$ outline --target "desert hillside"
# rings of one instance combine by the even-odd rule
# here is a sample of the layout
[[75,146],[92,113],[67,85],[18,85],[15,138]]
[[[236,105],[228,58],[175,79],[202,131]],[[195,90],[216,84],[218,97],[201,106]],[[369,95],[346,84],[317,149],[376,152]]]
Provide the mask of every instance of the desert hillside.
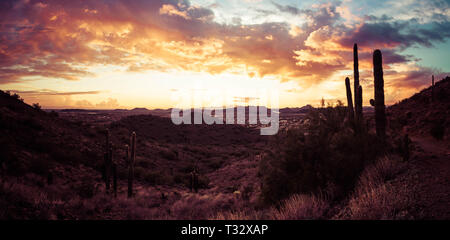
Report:
[[[293,131],[284,131],[273,137],[259,136],[259,130],[251,126],[231,125],[211,126],[173,125],[169,118],[153,115],[151,110],[142,110],[144,114],[129,114],[97,113],[88,122],[63,112],[41,110],[38,105],[28,106],[17,95],[0,92],[0,150],[1,158],[0,219],[448,219],[450,215],[448,211],[450,196],[450,154],[448,132],[450,77],[435,83],[434,89],[428,88],[388,108],[388,146],[385,154],[377,153],[371,114],[366,115],[368,132],[354,137],[354,129],[347,123],[345,107],[340,106],[315,109],[309,106],[307,110],[285,109],[280,112],[286,126],[292,126]],[[105,190],[104,173],[105,132],[110,132],[114,161],[117,165],[117,197]],[[134,197],[127,199],[127,165],[125,159],[125,145],[129,143],[132,131],[137,134]],[[199,180],[198,194],[190,190],[190,174],[194,167],[198,168]],[[110,121],[96,121],[111,116]]]

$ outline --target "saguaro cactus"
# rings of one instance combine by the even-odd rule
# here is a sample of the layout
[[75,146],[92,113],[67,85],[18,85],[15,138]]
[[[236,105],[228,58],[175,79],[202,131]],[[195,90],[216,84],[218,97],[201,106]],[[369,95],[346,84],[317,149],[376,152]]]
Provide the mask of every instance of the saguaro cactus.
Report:
[[354,90],[355,114],[355,118],[357,122],[358,126],[362,120],[362,92],[361,90],[361,95],[358,89],[360,87],[359,80],[359,72],[358,55],[358,51],[357,44],[355,43],[353,48],[354,66]]
[[[359,113],[358,123],[360,130],[362,127],[362,121],[363,123],[362,114],[362,98],[359,97],[357,103],[360,108]],[[363,92],[362,87],[363,86],[359,85],[357,90],[357,94],[360,96],[362,96]]]
[[345,79],[346,91],[347,98],[348,110],[349,111],[348,113],[349,119],[352,123],[354,119],[354,111],[353,107],[352,94],[350,85],[350,81],[348,77]]
[[376,132],[378,137],[383,141],[385,140],[386,122],[385,108],[384,85],[383,73],[382,64],[382,56],[381,51],[377,49],[373,54],[373,61],[374,83],[374,95],[375,99],[374,102],[375,108],[375,112]]
[[129,152],[130,153],[128,159],[128,196],[129,198],[133,196],[133,191],[134,171],[134,167],[136,152],[136,134],[137,133],[133,132],[130,140],[131,150],[130,150],[127,145],[127,157]]

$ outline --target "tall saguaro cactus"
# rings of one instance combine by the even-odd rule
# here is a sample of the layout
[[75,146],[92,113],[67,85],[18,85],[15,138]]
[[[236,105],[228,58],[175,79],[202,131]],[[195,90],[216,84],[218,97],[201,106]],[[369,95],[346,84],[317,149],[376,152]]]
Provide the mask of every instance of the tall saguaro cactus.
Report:
[[353,48],[354,66],[354,98],[355,106],[355,118],[357,122],[358,126],[362,120],[362,92],[361,90],[361,95],[358,89],[360,87],[359,80],[359,73],[358,52],[358,48],[356,43],[355,43]]
[[376,132],[378,137],[383,141],[385,140],[386,130],[386,124],[385,105],[384,88],[384,84],[382,64],[382,56],[381,51],[377,49],[373,54],[373,61],[374,83],[374,95],[375,99],[374,103],[375,107],[375,112]]
[[[357,103],[357,104],[361,109],[358,111],[360,112],[358,120],[358,126],[361,130],[362,126],[362,120],[363,122],[362,115],[362,99],[363,98],[359,97]],[[362,87],[363,86],[359,85],[357,91],[358,96],[362,96],[363,92]]]
[[352,123],[354,119],[354,111],[353,107],[352,94],[350,84],[350,79],[348,77],[345,79],[346,91],[347,98],[348,110],[349,111],[348,113],[349,119]]
[[134,167],[136,152],[136,134],[134,131],[131,136],[130,142],[131,150],[127,145],[127,149],[128,169],[128,198],[132,197],[133,195],[133,191],[134,171]]

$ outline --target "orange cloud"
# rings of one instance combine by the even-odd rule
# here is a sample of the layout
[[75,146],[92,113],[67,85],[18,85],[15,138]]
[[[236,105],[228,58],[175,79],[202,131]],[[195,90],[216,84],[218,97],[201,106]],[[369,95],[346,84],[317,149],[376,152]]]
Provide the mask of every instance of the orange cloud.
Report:
[[[294,81],[306,87],[328,80],[340,72],[352,69],[352,46],[354,42],[359,43],[361,76],[369,78],[372,66],[371,57],[373,49],[382,48],[384,58],[385,69],[399,74],[392,80],[403,83],[389,85],[393,88],[405,87],[416,88],[427,80],[422,79],[430,70],[409,64],[414,61],[413,57],[401,54],[398,50],[417,44],[430,46],[433,42],[448,38],[447,22],[430,29],[417,29],[414,23],[395,22],[384,19],[362,18],[357,22],[349,21],[350,9],[338,3],[321,4],[309,9],[299,9],[293,6],[274,4],[277,11],[303,17],[305,21],[301,26],[280,22],[269,22],[243,25],[239,21],[232,25],[217,23],[212,9],[192,5],[187,1],[166,0],[106,1],[31,1],[3,1],[0,5],[0,83],[18,82],[35,78],[55,78],[73,80],[94,76],[93,67],[101,65],[120,66],[129,71],[190,71],[217,74],[225,72],[238,72],[252,76],[272,75],[283,81]],[[104,106],[112,106],[113,102],[106,101]],[[400,64],[408,66],[400,71]]]

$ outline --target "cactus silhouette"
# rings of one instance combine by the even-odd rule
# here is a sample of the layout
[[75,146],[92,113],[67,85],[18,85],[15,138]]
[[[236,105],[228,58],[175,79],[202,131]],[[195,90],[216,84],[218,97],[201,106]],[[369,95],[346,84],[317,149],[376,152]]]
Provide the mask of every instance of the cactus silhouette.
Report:
[[362,120],[362,90],[360,94],[360,91],[357,89],[360,87],[359,80],[359,70],[358,55],[358,51],[357,44],[355,43],[353,48],[354,66],[354,92],[355,112],[355,118],[358,128]]
[[384,92],[384,84],[382,64],[382,55],[381,51],[377,49],[373,54],[373,61],[374,83],[374,95],[375,99],[374,102],[375,108],[375,112],[376,132],[378,137],[384,142],[386,133],[385,134],[386,128],[385,101]]
[[349,119],[352,123],[354,119],[354,111],[353,107],[352,94],[350,84],[350,79],[347,77],[345,80],[346,90],[347,100],[348,108],[349,114],[348,112]]
[[[359,97],[357,103],[358,105],[361,109],[359,110],[360,114],[359,116],[358,123],[359,125],[358,126],[360,129],[363,121],[362,116],[361,112],[362,113],[362,98]],[[363,92],[362,87],[363,86],[359,85],[357,91],[358,96],[362,96]]]
[[128,170],[128,198],[131,198],[133,195],[133,190],[134,172],[134,168],[136,153],[136,134],[134,131],[131,136],[130,142],[131,150],[127,145],[127,150]]

